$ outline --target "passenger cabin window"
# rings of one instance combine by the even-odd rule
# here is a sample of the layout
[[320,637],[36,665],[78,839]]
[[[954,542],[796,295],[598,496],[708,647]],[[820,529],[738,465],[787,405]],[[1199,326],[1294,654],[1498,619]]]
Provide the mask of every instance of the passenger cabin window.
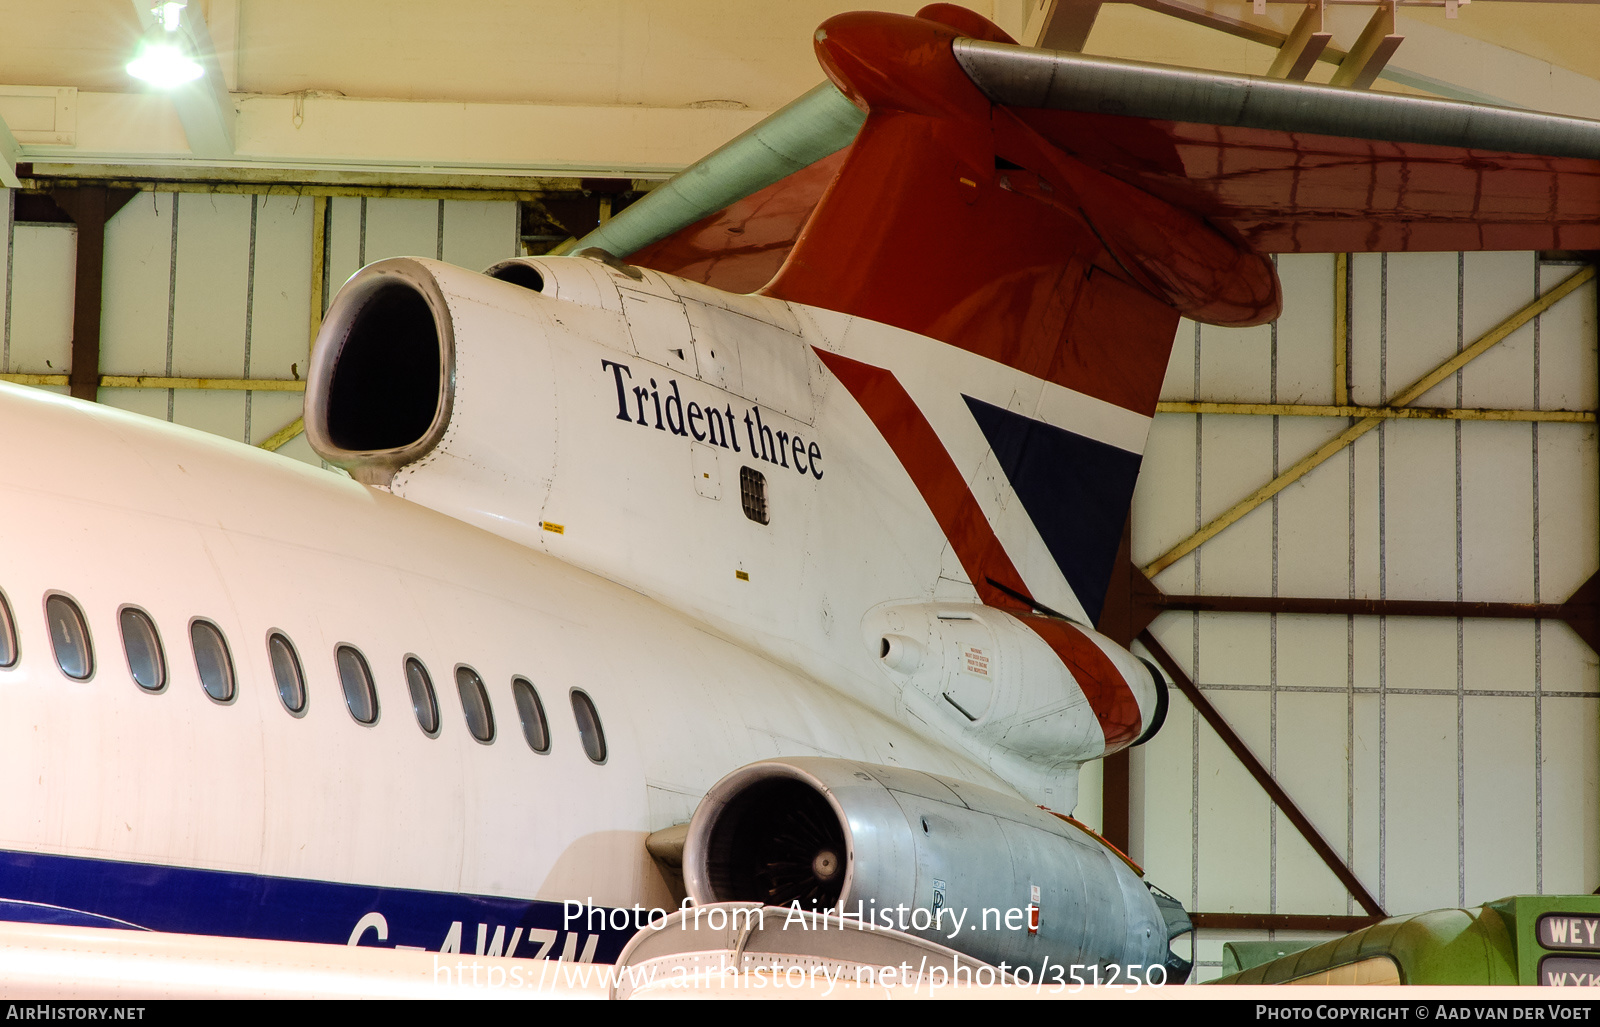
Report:
[[342,686],[350,713],[359,724],[370,725],[377,721],[379,709],[375,688],[369,667],[363,656],[354,648],[348,645],[340,645],[336,651],[336,662]]
[[546,715],[539,696],[533,685],[525,678],[517,677],[512,680],[512,688],[525,740],[534,752],[542,754],[549,753],[550,739]]
[[431,738],[438,737],[440,725],[439,711],[435,693],[431,680],[423,664],[416,657],[408,657],[405,663],[406,678],[414,710],[419,726],[425,735]]
[[222,632],[215,624],[203,619],[197,619],[191,623],[190,634],[197,667],[203,689],[210,698],[219,703],[230,703],[236,698],[236,681],[230,653]]
[[476,740],[485,744],[492,743],[494,736],[493,717],[486,691],[481,678],[471,669],[463,666],[456,669],[456,678],[459,692],[469,731]]
[[769,523],[769,519],[764,474],[749,467],[740,467],[740,492],[742,509],[747,518],[764,525]]
[[3,593],[0,593],[0,669],[7,669],[16,665],[19,655],[19,649],[14,620],[10,606]]
[[288,712],[295,716],[301,716],[307,711],[308,693],[302,666],[292,642],[281,632],[272,632],[268,639],[269,659],[280,699]]
[[82,681],[90,678],[94,670],[92,650],[87,624],[77,604],[65,595],[51,594],[46,598],[45,607],[51,640],[57,664],[63,673],[70,678]]
[[571,693],[572,707],[584,750],[589,759],[597,764],[603,764],[607,757],[607,748],[598,712],[591,698],[583,690],[574,689]]
[[150,692],[161,692],[168,682],[163,650],[155,624],[144,610],[129,606],[120,610],[119,623],[125,652],[131,676],[140,688]]

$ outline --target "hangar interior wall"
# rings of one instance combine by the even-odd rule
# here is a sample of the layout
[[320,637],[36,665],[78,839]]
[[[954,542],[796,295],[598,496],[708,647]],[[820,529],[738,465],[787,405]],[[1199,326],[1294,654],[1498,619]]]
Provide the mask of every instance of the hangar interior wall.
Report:
[[[1596,655],[1564,622],[1552,621],[1165,612],[1151,629],[1388,913],[1471,905],[1516,893],[1591,892],[1600,884]],[[1152,579],[1165,593],[1560,603],[1589,578],[1600,560],[1595,424],[1472,420],[1389,420]],[[1184,698],[1175,692],[1167,726],[1132,758],[1131,843],[1151,878],[1199,912],[1360,914],[1343,887]],[[1349,402],[1377,407],[1580,267],[1528,253],[1356,254],[1350,266]],[[1352,424],[1348,418],[1170,413],[1156,418],[1132,514],[1134,561],[1145,565]],[[1333,404],[1334,256],[1285,254],[1278,262],[1287,301],[1278,323],[1241,331],[1181,324],[1163,391],[1164,400],[1305,404]],[[1434,388],[1415,406],[1592,411],[1597,407],[1596,291],[1592,281]],[[1266,932],[1199,931],[1197,980],[1219,975],[1222,942]]]
[[[123,376],[303,379],[309,350],[314,200],[302,195],[140,192],[107,223],[103,295],[101,373]],[[478,270],[519,252],[515,201],[425,200],[382,197],[331,197],[325,235],[324,302],[362,265],[387,256],[431,256]],[[10,191],[0,190],[5,247],[3,306],[0,317],[0,373],[64,374],[70,363],[77,228],[69,224],[15,222]],[[257,445],[301,416],[302,396],[299,392],[101,387],[99,401]],[[307,462],[321,464],[301,435],[279,451]],[[41,386],[65,394],[66,386]]]
[[[1562,622],[1167,612],[1151,628],[1388,912],[1473,904],[1519,892],[1591,892],[1600,882],[1600,801],[1596,655]],[[1561,602],[1600,566],[1600,473],[1594,424],[1515,421],[1390,420],[1154,578],[1167,593]],[[307,196],[141,192],[107,224],[102,364],[103,374],[283,378],[303,377],[309,342],[314,204]],[[1342,887],[1182,696],[1175,693],[1166,729],[1132,757],[1132,853],[1152,879],[1199,912],[1323,914],[1359,913]],[[1376,406],[1577,268],[1528,254],[1355,255],[1350,270],[1350,402]],[[1163,413],[1156,418],[1132,513],[1134,559],[1145,564],[1350,424],[1347,418]],[[1240,331],[1181,324],[1162,397],[1167,400],[1324,404],[1333,402],[1334,257],[1281,256],[1286,312],[1274,325]],[[1596,410],[1596,290],[1591,282],[1421,398],[1419,406]],[[325,298],[365,262],[410,253],[481,269],[518,251],[516,203],[332,197],[326,224]],[[16,222],[6,193],[0,373],[65,373],[70,358],[75,228]],[[299,416],[300,393],[101,388],[100,401],[256,444]],[[1219,974],[1221,943],[1265,933],[1202,930],[1196,948],[1200,980]],[[300,437],[279,452],[319,463]],[[1098,794],[1099,767],[1085,769],[1084,795]],[[1080,813],[1099,819],[1093,798]]]

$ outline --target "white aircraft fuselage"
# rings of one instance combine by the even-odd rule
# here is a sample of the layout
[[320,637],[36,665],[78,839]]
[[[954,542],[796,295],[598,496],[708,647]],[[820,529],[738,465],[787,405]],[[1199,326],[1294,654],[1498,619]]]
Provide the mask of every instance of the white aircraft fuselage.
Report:
[[[1087,700],[1052,649],[1014,615],[980,604],[925,501],[850,393],[831,380],[818,348],[893,370],[932,423],[1039,601],[1081,618],[1083,610],[988,460],[962,394],[1139,451],[1148,420],[897,328],[578,258],[525,261],[543,280],[539,291],[425,260],[384,261],[359,273],[329,311],[309,382],[308,425],[314,444],[368,485],[193,431],[21,388],[0,387],[0,429],[11,442],[0,498],[0,586],[11,613],[15,659],[0,671],[0,909],[8,918],[128,924],[161,930],[611,960],[631,932],[573,922],[572,906],[672,908],[676,901],[643,839],[689,819],[702,795],[731,770],[770,757],[831,757],[946,776],[1070,812],[1079,765],[1109,748]],[[441,332],[437,429],[415,455],[339,446],[327,429],[330,382],[374,280],[424,296]],[[136,682],[124,610],[133,607],[160,632],[161,687]],[[209,623],[226,641],[236,685],[224,702],[206,682],[194,647]],[[1146,725],[1155,714],[1155,682],[1130,654],[1082,628],[1128,682]],[[280,696],[270,637],[292,642],[309,697],[299,712]],[[464,667],[482,679],[493,716],[492,740],[474,738],[457,678]],[[536,689],[548,724],[548,752],[536,751],[512,688],[519,676]],[[376,690],[375,718],[349,699],[341,646],[361,654]],[[431,736],[408,684],[407,660],[426,668],[439,711]],[[574,693],[591,699],[604,731],[603,760],[580,739]],[[745,513],[740,469],[764,475],[766,524]],[[81,610],[92,664],[82,676],[84,644],[62,610]]]

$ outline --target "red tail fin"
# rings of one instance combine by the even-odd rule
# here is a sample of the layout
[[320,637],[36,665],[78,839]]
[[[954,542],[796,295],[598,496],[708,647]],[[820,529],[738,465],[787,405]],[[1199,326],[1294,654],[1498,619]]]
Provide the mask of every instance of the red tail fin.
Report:
[[945,341],[1130,410],[1152,414],[1180,311],[1217,323],[1256,321],[1276,314],[1277,290],[1270,262],[1212,229],[1194,215],[1076,162],[980,93],[956,62],[950,45],[963,31],[926,19],[866,13],[836,16],[818,30],[815,47],[833,83],[870,115],[838,173],[766,294],[871,318]]

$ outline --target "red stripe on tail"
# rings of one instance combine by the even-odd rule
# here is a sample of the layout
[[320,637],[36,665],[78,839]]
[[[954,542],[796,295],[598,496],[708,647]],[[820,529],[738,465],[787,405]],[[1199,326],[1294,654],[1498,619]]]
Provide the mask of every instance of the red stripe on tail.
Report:
[[1035,615],[1019,615],[1018,619],[1024,622],[1052,648],[1071,672],[1088,700],[1104,735],[1107,754],[1122,749],[1137,739],[1141,731],[1142,717],[1135,696],[1119,670],[1100,647],[1081,630],[1063,620]]
[[885,439],[923,497],[985,605],[1015,610],[1028,608],[989,583],[990,579],[1023,594],[1029,594],[1020,576],[943,443],[909,394],[890,371],[816,348],[817,355],[853,395]]
[[891,371],[819,349],[813,350],[848,390],[874,423],[919,490],[984,604],[1010,611],[1045,641],[1071,672],[1084,693],[1101,728],[1108,753],[1132,743],[1140,733],[1142,718],[1135,696],[1117,667],[1089,637],[1066,621],[1024,612],[1029,608],[990,583],[991,579],[1023,595],[1030,594],[956,465],[926,417]]

